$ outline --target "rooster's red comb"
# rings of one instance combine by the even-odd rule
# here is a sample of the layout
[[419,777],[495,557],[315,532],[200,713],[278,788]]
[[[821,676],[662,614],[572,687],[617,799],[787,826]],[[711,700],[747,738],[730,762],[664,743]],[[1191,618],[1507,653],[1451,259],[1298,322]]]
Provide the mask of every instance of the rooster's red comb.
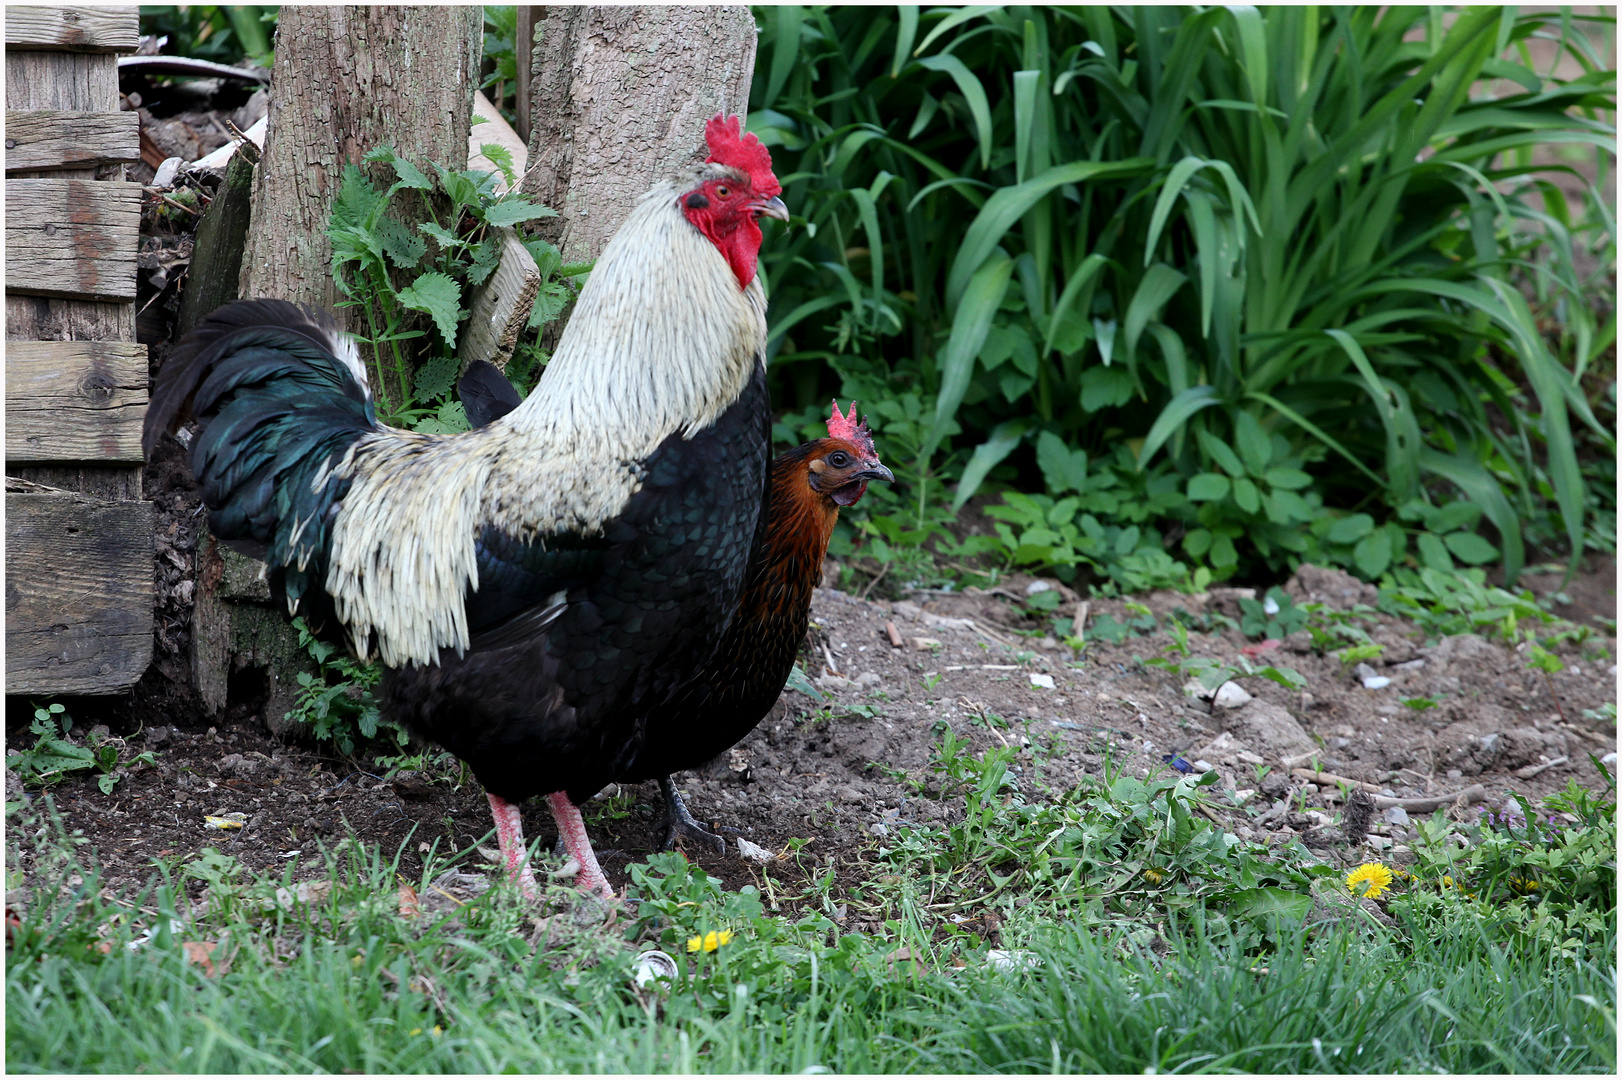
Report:
[[781,193],[781,186],[773,172],[771,158],[767,149],[753,133],[742,134],[740,117],[735,116],[724,118],[720,112],[706,126],[706,141],[711,153],[706,161],[742,170],[750,176],[755,190],[764,195],[776,195]]
[[855,445],[868,457],[876,457],[876,450],[865,416],[858,424],[857,417],[856,403],[852,402],[848,416],[842,415],[836,398],[834,399],[830,419],[826,422],[829,437],[843,439]]

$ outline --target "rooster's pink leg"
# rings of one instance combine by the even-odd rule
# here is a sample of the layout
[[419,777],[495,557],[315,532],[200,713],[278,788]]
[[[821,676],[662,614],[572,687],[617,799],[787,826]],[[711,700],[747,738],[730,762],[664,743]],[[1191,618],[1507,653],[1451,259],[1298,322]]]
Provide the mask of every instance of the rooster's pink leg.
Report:
[[613,900],[613,895],[590,844],[580,811],[563,791],[550,794],[547,798],[560,832],[561,837],[571,856],[579,865],[580,869],[576,882],[583,890]]
[[517,882],[526,898],[534,899],[536,895],[535,880],[532,869],[528,864],[526,847],[523,840],[520,811],[518,805],[507,801],[493,794],[487,794],[496,828],[498,843],[509,876]]

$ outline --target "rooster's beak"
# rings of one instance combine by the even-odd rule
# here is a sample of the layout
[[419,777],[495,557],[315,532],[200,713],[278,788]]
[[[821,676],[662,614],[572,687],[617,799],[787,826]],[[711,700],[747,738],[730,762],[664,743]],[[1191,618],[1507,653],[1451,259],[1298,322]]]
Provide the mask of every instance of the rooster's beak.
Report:
[[855,476],[851,480],[880,480],[888,482],[894,482],[894,476],[888,468],[881,464],[876,463]]
[[753,208],[757,216],[768,216],[786,222],[790,219],[789,210],[780,198],[775,195],[754,205]]

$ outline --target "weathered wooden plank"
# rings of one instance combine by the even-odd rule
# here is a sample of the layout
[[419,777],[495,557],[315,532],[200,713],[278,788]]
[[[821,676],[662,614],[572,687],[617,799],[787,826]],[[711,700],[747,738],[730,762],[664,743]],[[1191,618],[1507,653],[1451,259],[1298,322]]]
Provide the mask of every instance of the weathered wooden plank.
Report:
[[62,50],[88,52],[133,52],[139,43],[138,6],[101,7],[79,6],[8,6],[5,10],[5,45],[8,50]]
[[147,347],[129,342],[57,342],[10,342],[5,362],[5,459],[8,464],[77,461],[141,464],[141,427],[148,398]]
[[133,301],[136,294],[136,259],[141,200],[141,185],[127,182],[42,179],[6,179],[6,290],[12,292],[77,298]]
[[113,694],[129,689],[146,669],[152,654],[153,564],[153,508],[149,503],[108,501],[72,495],[6,495],[6,694]]
[[80,169],[139,160],[139,115],[133,112],[25,111],[6,110],[5,169],[9,175],[23,170]]
[[519,334],[526,328],[541,282],[541,275],[534,259],[511,227],[504,227],[501,259],[496,269],[483,285],[473,291],[470,301],[470,315],[459,336],[458,355],[464,367],[473,360],[485,359],[503,370],[513,354]]

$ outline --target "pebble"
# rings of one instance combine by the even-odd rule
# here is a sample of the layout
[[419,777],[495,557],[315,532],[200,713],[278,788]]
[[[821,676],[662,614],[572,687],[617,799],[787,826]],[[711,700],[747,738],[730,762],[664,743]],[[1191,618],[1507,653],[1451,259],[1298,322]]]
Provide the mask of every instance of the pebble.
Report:
[[1462,771],[1458,769],[1449,769],[1446,774],[1449,779],[1460,779],[1463,775]]
[[855,684],[859,687],[871,687],[880,685],[883,681],[882,677],[873,672],[869,671],[858,675],[855,680]]
[[1056,688],[1055,680],[1051,675],[1043,673],[1030,673],[1029,678],[1031,685],[1035,687],[1052,690]]
[[1410,822],[1409,815],[1403,807],[1388,807],[1383,814],[1387,823],[1397,826],[1407,826]]
[[1367,677],[1362,680],[1362,684],[1365,688],[1373,690],[1383,689],[1391,685],[1392,680],[1388,677],[1384,676],[1375,675]]
[[1193,762],[1194,769],[1198,772],[1203,773],[1211,771],[1214,767],[1212,764],[1202,759]]
[[1423,668],[1426,662],[1423,658],[1420,658],[1397,664],[1391,665],[1391,670],[1400,671],[1406,671],[1417,670]]
[[1613,751],[1607,753],[1601,758],[1601,762],[1608,767],[1614,767],[1617,763],[1617,753]]
[[883,822],[875,822],[868,827],[868,831],[873,835],[882,838],[887,837],[888,833],[888,828]]
[[1229,680],[1218,688],[1212,702],[1217,706],[1229,709],[1238,709],[1252,700],[1252,696],[1235,682]]

